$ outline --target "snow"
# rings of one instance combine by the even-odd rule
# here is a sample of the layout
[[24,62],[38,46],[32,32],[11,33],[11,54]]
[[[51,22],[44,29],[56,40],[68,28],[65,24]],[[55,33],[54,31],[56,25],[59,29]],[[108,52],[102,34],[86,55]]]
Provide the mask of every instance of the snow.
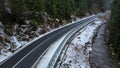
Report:
[[64,36],[57,41],[51,45],[51,46],[42,58],[43,59],[38,62],[39,64],[38,63],[37,68],[47,68],[48,65],[52,58],[54,54],[57,50],[59,46],[66,36],[67,34],[64,35]]
[[28,24],[31,22],[29,20],[25,20],[25,23]]
[[5,49],[2,49],[1,52],[3,54],[0,54],[0,62],[1,62],[5,59],[6,59],[13,54]]
[[84,47],[85,43],[93,41],[92,40],[92,38],[94,34],[94,30],[99,26],[101,25],[101,21],[95,21],[97,22],[90,24],[92,25],[89,25],[83,29],[85,31],[83,32],[75,38],[72,42],[73,44],[77,44],[78,41],[80,41],[79,44],[83,45]]
[[58,23],[60,21],[57,17],[56,20]]
[[17,40],[16,36],[12,36],[11,38],[11,42],[16,45],[16,48],[14,49],[17,49],[23,45]]
[[42,28],[38,28],[35,32],[35,33],[38,37],[40,32],[41,32]]

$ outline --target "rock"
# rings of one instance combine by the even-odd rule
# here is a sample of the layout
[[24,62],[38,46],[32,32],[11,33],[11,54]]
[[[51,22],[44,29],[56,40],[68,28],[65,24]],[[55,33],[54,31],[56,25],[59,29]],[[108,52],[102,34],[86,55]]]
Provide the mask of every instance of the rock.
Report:
[[6,49],[1,49],[1,54],[4,54],[8,52],[8,50]]
[[6,28],[4,31],[5,33],[6,34],[10,36],[14,35],[13,34],[13,31],[9,29]]

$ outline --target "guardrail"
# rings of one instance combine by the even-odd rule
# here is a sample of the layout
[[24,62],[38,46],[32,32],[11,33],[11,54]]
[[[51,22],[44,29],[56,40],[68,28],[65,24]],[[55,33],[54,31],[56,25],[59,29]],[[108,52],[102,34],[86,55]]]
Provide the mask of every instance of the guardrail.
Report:
[[67,35],[59,46],[57,50],[51,60],[47,68],[54,68],[54,67],[58,61],[63,50],[67,48],[66,46],[65,46],[67,41],[75,34],[81,29],[92,22],[93,20],[94,22],[94,19],[90,20],[92,21],[86,22],[86,24],[82,25],[80,25],[70,31],[68,35]]

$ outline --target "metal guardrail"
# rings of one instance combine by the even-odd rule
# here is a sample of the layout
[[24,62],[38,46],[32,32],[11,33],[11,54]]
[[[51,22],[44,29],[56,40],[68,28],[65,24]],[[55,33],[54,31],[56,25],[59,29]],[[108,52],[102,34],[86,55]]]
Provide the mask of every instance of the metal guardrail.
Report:
[[59,46],[57,50],[51,60],[47,68],[54,68],[54,67],[56,64],[58,60],[59,59],[62,52],[66,47],[65,45],[66,43],[71,37],[72,36],[76,33],[78,32],[76,31],[78,31],[84,27],[89,24],[96,19],[92,19],[91,21],[87,22],[85,23],[87,24],[81,25],[80,25],[70,31],[68,35],[67,33],[67,35]]

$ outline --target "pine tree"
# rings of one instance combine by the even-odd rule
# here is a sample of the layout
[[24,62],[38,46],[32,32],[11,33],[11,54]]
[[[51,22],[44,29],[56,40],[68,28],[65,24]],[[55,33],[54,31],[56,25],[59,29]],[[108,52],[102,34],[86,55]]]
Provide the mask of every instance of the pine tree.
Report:
[[25,0],[11,0],[10,5],[11,5],[11,9],[13,16],[17,19],[15,20],[19,22],[20,20],[24,20],[25,14],[27,12],[27,8],[25,2],[27,1]]
[[65,0],[65,4],[64,2],[65,8],[64,7],[65,11],[65,18],[68,20],[70,20],[70,17],[72,13],[71,14],[72,10],[70,0]]
[[84,16],[86,12],[87,7],[87,3],[86,0],[75,0],[76,5],[77,9],[76,12],[77,10],[77,16],[80,16],[78,17],[83,16]]
[[2,14],[4,11],[4,0],[0,0],[0,19],[2,15]]
[[93,10],[93,8],[94,0],[87,0],[87,12],[91,14],[92,14]]
[[31,2],[33,2],[32,11],[31,9],[32,13],[32,18],[36,20],[38,22],[43,23],[43,17],[42,16],[44,15],[45,9],[45,3],[44,2],[46,1],[42,0],[35,0]]
[[60,0],[59,5],[59,13],[61,18],[64,19],[65,19],[65,0]]
[[[100,11],[104,12],[105,8],[105,4],[106,0],[95,0],[93,5],[96,5],[97,8],[96,9]],[[101,5],[102,5],[102,6],[101,7]],[[96,11],[96,10],[95,9],[95,11]]]
[[70,0],[72,12],[75,12],[76,11],[75,0]]
[[10,1],[0,0],[0,21],[1,21],[5,24],[10,24],[8,22],[12,21],[11,20],[11,12],[9,3],[8,2]]
[[51,5],[50,10],[51,14],[53,17],[57,17],[57,0],[51,0]]

